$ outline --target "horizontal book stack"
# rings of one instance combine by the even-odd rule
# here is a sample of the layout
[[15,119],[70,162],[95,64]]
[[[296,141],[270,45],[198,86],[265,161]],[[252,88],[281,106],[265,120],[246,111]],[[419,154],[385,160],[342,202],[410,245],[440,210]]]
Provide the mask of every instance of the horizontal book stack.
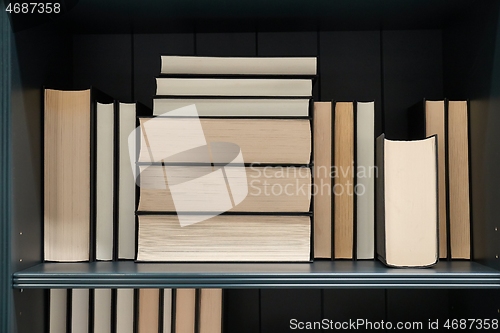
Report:
[[311,126],[310,111],[313,77],[316,73],[316,58],[226,58],[162,56],[162,74],[157,79],[157,95],[154,99],[153,117],[140,117],[138,164],[140,178],[140,194],[138,210],[138,261],[309,261],[311,257]]
[[222,333],[223,313],[223,289],[213,289],[70,289],[49,289],[49,320],[48,324],[50,333],[64,333],[68,331],[78,333],[110,333],[114,332],[127,333]]

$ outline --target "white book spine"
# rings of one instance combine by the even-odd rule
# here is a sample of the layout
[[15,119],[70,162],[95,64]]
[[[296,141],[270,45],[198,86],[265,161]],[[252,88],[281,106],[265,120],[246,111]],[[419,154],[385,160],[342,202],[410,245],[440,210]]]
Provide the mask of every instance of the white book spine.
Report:
[[66,333],[66,329],[67,307],[67,289],[51,289],[50,292],[49,325],[49,333]]
[[161,56],[161,74],[239,74],[262,75],[315,75],[317,71],[317,62],[316,57],[204,57],[182,56]]
[[375,162],[375,136],[374,132],[375,116],[374,102],[361,103],[357,103],[356,143],[357,147],[357,167],[356,174],[357,178],[356,193],[357,239],[357,259],[374,259],[374,243],[375,197],[375,179],[376,175]]
[[312,94],[312,79],[232,79],[214,78],[210,79],[206,78],[157,78],[157,95],[200,96],[295,96],[310,97]]
[[111,306],[112,302],[111,298],[111,289],[94,289],[94,333],[111,333]]
[[123,333],[134,333],[134,289],[117,289],[116,308],[116,332]]
[[171,330],[172,322],[172,289],[164,289],[163,310],[163,333],[171,333],[172,329]]
[[72,289],[72,316],[71,323],[72,333],[88,333],[89,329],[89,289]]
[[128,136],[135,130],[136,120],[136,104],[120,103],[119,108],[119,155],[118,210],[118,257],[121,259],[134,259],[135,253],[135,181],[131,163],[130,154],[135,155],[136,151],[135,146],[131,147],[128,146]]
[[96,150],[97,148],[96,165],[96,260],[113,260],[113,206],[114,184],[113,180],[114,160],[114,108],[113,104],[105,104],[97,103],[97,139]]
[[306,98],[302,99],[221,99],[213,98],[209,99],[199,98],[194,99],[174,98],[157,98],[153,100],[153,114],[158,115],[191,105],[195,105],[199,116],[228,116],[232,117],[245,116],[274,117],[307,117],[309,114],[309,108],[310,100]]

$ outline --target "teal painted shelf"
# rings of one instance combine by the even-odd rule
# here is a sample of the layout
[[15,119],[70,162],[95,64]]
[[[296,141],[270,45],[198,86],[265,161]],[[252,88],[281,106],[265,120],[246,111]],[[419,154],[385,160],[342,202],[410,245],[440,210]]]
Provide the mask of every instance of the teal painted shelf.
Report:
[[500,272],[475,262],[463,261],[441,262],[432,268],[414,269],[403,269],[389,268],[376,261],[319,261],[311,263],[137,263],[130,261],[115,262],[69,263],[43,263],[13,274],[13,287],[18,288],[180,288],[184,287],[263,288],[500,288]]

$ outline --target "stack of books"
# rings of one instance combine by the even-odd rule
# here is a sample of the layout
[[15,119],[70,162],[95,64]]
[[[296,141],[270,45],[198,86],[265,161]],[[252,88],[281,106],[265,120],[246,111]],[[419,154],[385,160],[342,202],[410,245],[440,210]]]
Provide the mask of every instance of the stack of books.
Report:
[[140,127],[138,161],[139,175],[138,238],[137,261],[309,261],[311,257],[311,121],[310,112],[313,77],[316,73],[316,58],[229,58],[162,56],[161,76],[157,78],[157,94],[153,103],[153,117],[139,117]]

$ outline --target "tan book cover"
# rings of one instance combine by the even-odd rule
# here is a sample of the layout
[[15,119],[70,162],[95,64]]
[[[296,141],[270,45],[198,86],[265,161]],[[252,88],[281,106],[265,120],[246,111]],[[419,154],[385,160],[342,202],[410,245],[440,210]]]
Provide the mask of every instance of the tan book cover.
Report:
[[331,176],[332,168],[332,134],[333,114],[331,102],[314,102],[314,109],[313,137],[314,147],[314,170],[313,168],[314,179],[314,258],[332,258],[332,180]]
[[448,150],[449,172],[449,202],[450,236],[450,244],[451,258],[460,259],[470,259],[471,256],[470,251],[471,246],[470,233],[470,211],[469,166],[468,109],[466,101],[449,101],[448,108]]
[[337,259],[353,259],[354,229],[354,129],[354,114],[352,102],[338,102],[335,104],[334,127],[334,185],[333,189],[334,201],[334,257]]
[[175,304],[175,333],[195,333],[196,324],[196,290],[191,288],[184,289],[176,289]]
[[160,293],[159,289],[139,289],[139,300],[138,323],[138,333],[158,333],[159,327],[159,315]]
[[[216,142],[229,142],[239,146],[245,163],[306,164],[310,164],[311,144],[311,134],[310,123],[308,119],[209,119],[161,117],[154,118],[140,118],[141,134],[141,140],[139,156],[139,162],[160,162],[168,158],[170,162],[174,155],[183,158],[181,153],[196,147]],[[224,160],[217,160],[216,152],[212,152],[213,162],[219,162],[228,163]],[[179,159],[174,161],[180,163],[187,162],[196,162]],[[207,162],[205,159],[198,162]],[[171,143],[166,146],[165,142]],[[223,153],[218,156],[225,156]]]
[[223,293],[222,289],[215,288],[213,289],[204,288],[199,291],[200,295],[199,304],[199,317],[198,326],[199,324],[198,333],[222,333],[222,325]]
[[[241,184],[242,182],[247,184],[248,192],[244,199],[227,211],[236,212],[309,212],[311,200],[311,169],[307,167],[253,167],[245,167],[243,172],[225,172],[226,180],[229,184]],[[204,198],[217,193],[214,189],[216,188],[218,179],[211,178],[207,176],[216,170],[220,170],[223,168],[207,166],[169,166],[167,171],[163,166],[140,166],[140,192],[139,211],[176,211],[176,206],[189,206],[193,210],[204,211],[217,210],[216,206],[210,205]],[[198,183],[196,196],[175,197],[175,204],[165,172],[178,172],[180,176],[178,180],[186,182],[195,179]],[[182,204],[179,200],[186,201]]]

